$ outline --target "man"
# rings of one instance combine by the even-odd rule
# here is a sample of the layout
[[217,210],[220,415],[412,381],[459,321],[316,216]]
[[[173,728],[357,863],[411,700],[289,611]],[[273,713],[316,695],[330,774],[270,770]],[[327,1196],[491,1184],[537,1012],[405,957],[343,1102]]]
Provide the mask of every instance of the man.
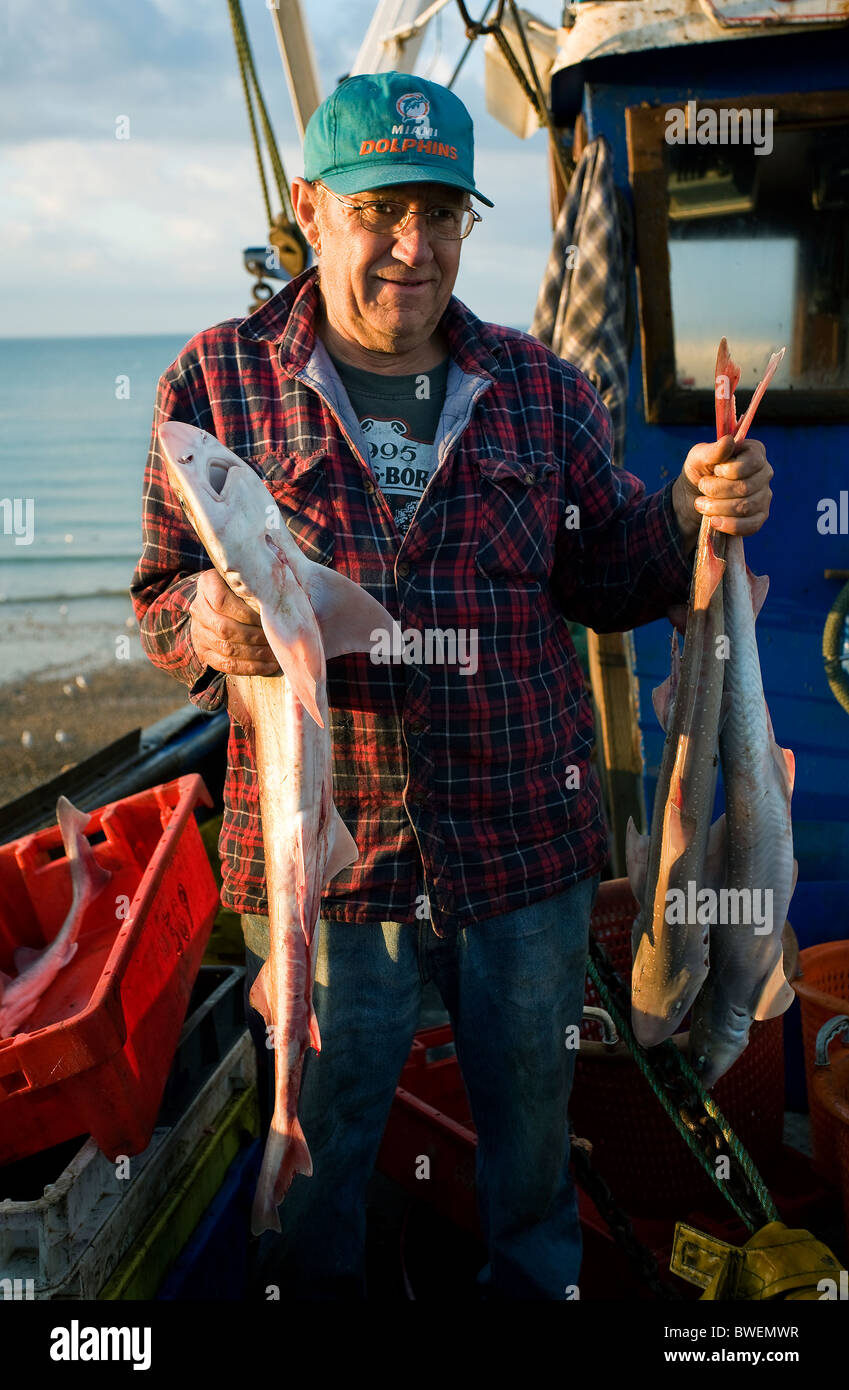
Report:
[[[692,448],[678,480],[650,498],[635,476],[611,468],[610,418],[587,378],[528,335],[479,320],[452,292],[476,196],[471,119],[453,93],[413,75],[392,72],[348,78],[315,112],[304,136],[305,177],[294,180],[292,203],[319,262],[254,314],[196,335],[160,381],[156,422],[172,417],[207,429],[258,468],[304,551],[366,586],[421,642],[408,661],[382,666],[359,654],[328,663],[336,803],[361,854],[323,893],[314,997],[324,1047],[306,1062],[299,1113],[314,1161],[313,1178],[297,1176],[281,1208],[282,1236],[273,1238],[279,1276],[298,1297],[322,1299],[364,1296],[364,1197],[398,1076],[416,1028],[423,980],[435,979],[448,1009],[478,1135],[477,1198],[491,1261],[481,1279],[492,1297],[564,1300],[578,1280],[581,1249],[565,1116],[575,1063],[564,1032],[581,1017],[589,915],[608,844],[591,754],[593,719],[564,617],[610,631],[653,620],[686,598],[700,510],[728,533],[751,534],[767,518],[771,471],[760,444],[749,440],[731,459],[733,440]],[[226,701],[225,673],[265,675],[279,670],[253,611],[232,593],[210,565],[168,488],[155,436],[148,465],[144,550],[132,587],[144,643],[151,659],[187,683],[191,700],[210,710]],[[243,914],[250,984],[269,949],[255,768],[238,724],[231,724],[222,850],[223,900]],[[251,1014],[259,1060],[267,1068],[263,1021]]]

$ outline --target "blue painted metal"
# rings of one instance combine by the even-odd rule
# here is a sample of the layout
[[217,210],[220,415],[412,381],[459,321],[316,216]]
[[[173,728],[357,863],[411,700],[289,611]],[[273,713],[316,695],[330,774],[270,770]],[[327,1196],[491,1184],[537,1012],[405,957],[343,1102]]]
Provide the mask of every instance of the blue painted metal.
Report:
[[[765,689],[778,742],[795,750],[796,772],[793,811],[800,884],[790,915],[808,945],[832,935],[849,936],[849,721],[835,700],[825,679],[821,651],[823,625],[840,586],[823,578],[826,568],[849,568],[849,536],[823,536],[817,531],[818,502],[849,486],[846,469],[849,428],[846,424],[791,426],[755,424],[753,435],[764,443],[775,473],[770,520],[746,545],[750,568],[771,578],[768,598],[757,624]],[[584,63],[584,113],[590,139],[602,133],[612,146],[616,184],[629,189],[624,111],[628,106],[761,94],[845,89],[845,63],[840,36],[801,32],[791,39],[776,38],[637,53]],[[631,364],[625,466],[655,491],[677,475],[692,444],[715,437],[714,420],[706,417],[703,427],[647,425],[644,414],[639,338],[637,334]],[[651,708],[651,691],[668,673],[671,628],[659,621],[635,632],[644,754],[646,805],[651,808],[664,739]],[[555,74],[552,97],[556,115],[558,78]],[[738,415],[749,399],[740,392]],[[716,815],[724,803],[719,785]],[[827,920],[817,923],[827,901]]]

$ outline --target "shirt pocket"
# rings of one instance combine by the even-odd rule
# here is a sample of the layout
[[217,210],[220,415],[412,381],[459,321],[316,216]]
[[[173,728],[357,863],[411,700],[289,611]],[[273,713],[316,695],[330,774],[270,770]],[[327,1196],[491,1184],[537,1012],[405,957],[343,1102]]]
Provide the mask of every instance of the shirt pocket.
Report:
[[263,479],[279,509],[290,532],[307,558],[319,564],[329,565],[333,557],[335,539],[326,473],[326,453],[320,452],[309,456],[272,451],[260,456],[250,457],[248,461]]
[[480,536],[475,558],[476,569],[488,577],[540,582],[549,576],[553,567],[556,524],[558,469],[553,461],[531,461],[503,457],[479,460],[481,509]]

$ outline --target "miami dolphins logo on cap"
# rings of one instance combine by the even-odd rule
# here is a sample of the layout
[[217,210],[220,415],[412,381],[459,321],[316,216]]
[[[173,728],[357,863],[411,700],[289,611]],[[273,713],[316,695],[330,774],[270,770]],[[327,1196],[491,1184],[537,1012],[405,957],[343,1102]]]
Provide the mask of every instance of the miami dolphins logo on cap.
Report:
[[396,102],[396,109],[401,117],[405,120],[420,122],[426,118],[430,109],[430,103],[422,92],[414,92],[401,95]]
[[395,103],[395,110],[401,118],[400,122],[391,126],[390,137],[378,137],[363,139],[358,152],[359,158],[387,153],[404,154],[410,150],[456,161],[458,157],[457,146],[437,142],[435,138],[438,134],[437,128],[428,125],[428,117],[432,104],[422,91],[412,91],[400,95]]

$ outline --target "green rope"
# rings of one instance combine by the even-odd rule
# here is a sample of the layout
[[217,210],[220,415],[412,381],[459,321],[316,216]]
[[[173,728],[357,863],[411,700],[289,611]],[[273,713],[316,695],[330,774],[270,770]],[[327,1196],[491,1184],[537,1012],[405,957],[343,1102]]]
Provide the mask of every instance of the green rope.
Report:
[[231,22],[245,98],[269,226],[274,224],[264,167],[260,139],[253,104],[255,100],[260,117],[279,199],[286,219],[291,222],[295,221],[291,200],[291,194],[257,75],[243,15],[240,0],[228,0]]
[[248,79],[248,68],[245,53],[245,46],[247,42],[239,0],[228,0],[232,27],[247,111],[266,211],[268,226],[272,225],[272,214],[261,149]]
[[[629,1024],[618,1009],[592,958],[588,962],[588,971],[616,1028],[659,1101],[668,1114],[691,1151],[749,1230],[754,1231],[756,1227],[718,1177],[709,1156],[704,1153],[655,1075],[642,1048],[637,1044]],[[770,1195],[751,1158],[714,1102],[704,1089],[695,1073],[673,1042],[669,1040],[662,1045],[669,1049],[681,1071],[696,1093],[706,1112],[716,1124],[747,1176],[763,1210],[765,1221],[779,1221],[780,1217]]]

